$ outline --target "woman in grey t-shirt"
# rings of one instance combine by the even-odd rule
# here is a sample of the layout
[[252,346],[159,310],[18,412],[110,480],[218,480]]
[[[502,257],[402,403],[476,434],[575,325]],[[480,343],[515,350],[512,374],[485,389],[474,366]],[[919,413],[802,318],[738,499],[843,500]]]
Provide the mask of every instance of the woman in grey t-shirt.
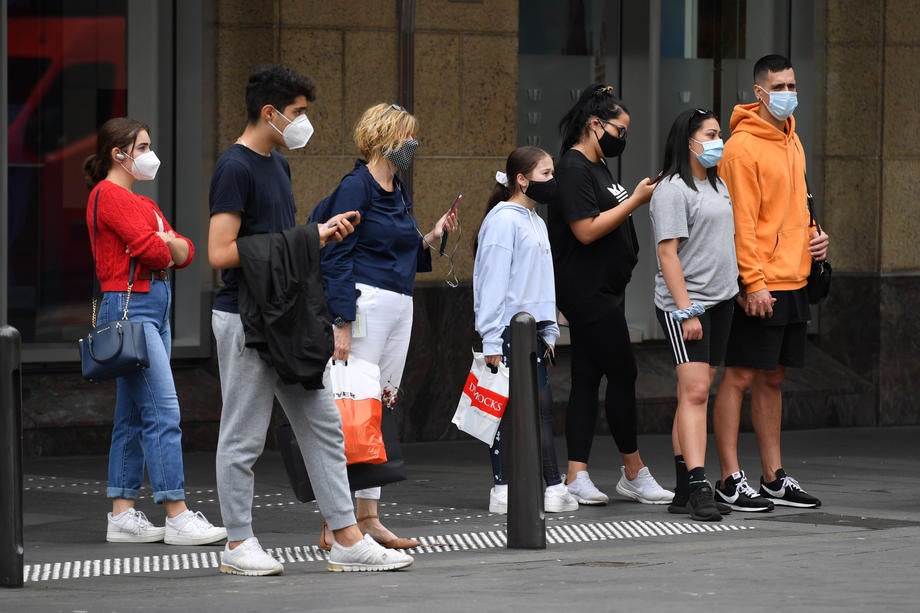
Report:
[[723,361],[733,313],[733,299],[738,291],[733,216],[728,189],[718,177],[716,165],[721,157],[722,143],[719,122],[711,110],[691,109],[680,114],[673,123],[665,147],[663,179],[651,198],[650,213],[657,248],[658,268],[655,283],[656,314],[673,351],[678,379],[678,403],[673,432],[677,486],[670,512],[689,515],[696,520],[717,521],[731,508],[715,503],[712,486],[705,477],[704,464],[707,433],[706,427],[709,392],[716,369]]

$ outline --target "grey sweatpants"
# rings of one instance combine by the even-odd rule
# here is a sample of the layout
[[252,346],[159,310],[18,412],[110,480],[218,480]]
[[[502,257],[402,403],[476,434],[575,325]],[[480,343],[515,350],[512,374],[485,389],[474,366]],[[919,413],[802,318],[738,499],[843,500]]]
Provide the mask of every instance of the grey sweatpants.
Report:
[[285,384],[255,350],[245,347],[245,335],[240,315],[212,309],[212,329],[216,339],[223,402],[216,458],[217,485],[222,517],[230,541],[240,541],[253,536],[252,509],[254,482],[253,465],[262,453],[273,406],[273,398],[277,397],[296,435],[320,510],[330,529],[337,530],[356,523],[348,483],[340,414],[328,389],[306,390],[301,384]]

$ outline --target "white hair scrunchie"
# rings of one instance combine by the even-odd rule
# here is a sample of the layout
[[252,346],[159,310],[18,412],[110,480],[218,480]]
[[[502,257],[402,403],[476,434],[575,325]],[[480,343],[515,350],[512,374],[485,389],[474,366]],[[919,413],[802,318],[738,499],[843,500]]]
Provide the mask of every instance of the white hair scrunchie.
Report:
[[502,185],[507,188],[509,184],[507,175],[501,171],[496,171],[495,178],[496,182]]

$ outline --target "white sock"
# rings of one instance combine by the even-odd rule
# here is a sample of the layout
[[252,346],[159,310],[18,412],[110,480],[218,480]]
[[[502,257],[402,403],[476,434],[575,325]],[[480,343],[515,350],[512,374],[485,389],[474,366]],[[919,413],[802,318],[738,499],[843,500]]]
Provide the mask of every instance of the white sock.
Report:
[[175,523],[181,518],[187,514],[191,513],[191,512],[188,508],[177,516],[171,518],[167,516],[167,521],[171,523]]

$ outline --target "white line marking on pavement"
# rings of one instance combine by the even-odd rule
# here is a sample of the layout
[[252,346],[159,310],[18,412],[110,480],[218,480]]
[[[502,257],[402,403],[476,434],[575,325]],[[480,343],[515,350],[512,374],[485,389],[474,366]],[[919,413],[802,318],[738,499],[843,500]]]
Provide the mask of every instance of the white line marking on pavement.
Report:
[[[219,568],[220,557],[217,551],[187,553],[71,561],[27,564],[23,568],[26,583],[112,576],[128,574],[142,574]],[[704,524],[664,521],[630,520],[550,526],[546,531],[547,542],[552,545],[663,536],[681,536],[750,530],[754,527],[729,524]],[[421,546],[406,551],[412,555],[505,548],[507,541],[505,530],[479,531],[419,537]],[[314,545],[270,547],[267,552],[284,564],[295,564],[327,561],[327,554]]]

